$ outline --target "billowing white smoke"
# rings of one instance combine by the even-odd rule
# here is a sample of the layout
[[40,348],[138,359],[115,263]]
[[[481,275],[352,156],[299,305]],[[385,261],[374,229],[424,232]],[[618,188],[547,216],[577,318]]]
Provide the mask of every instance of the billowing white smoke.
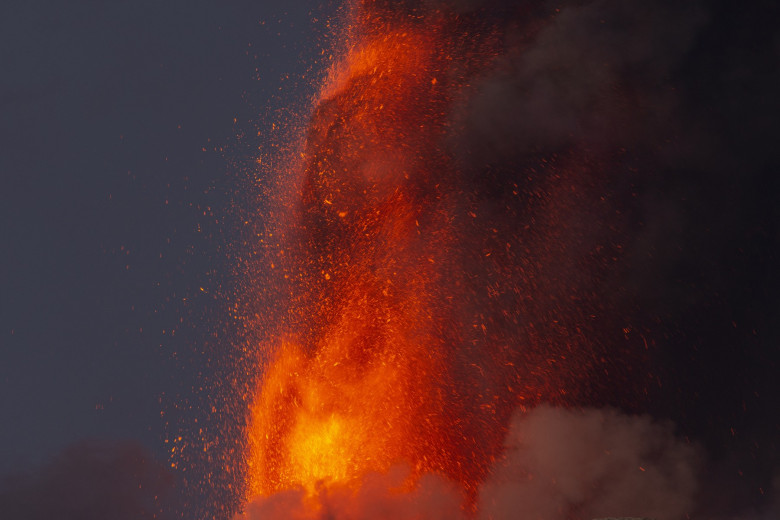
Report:
[[[694,509],[701,455],[696,447],[675,437],[670,425],[656,423],[647,417],[627,416],[613,410],[591,410],[575,411],[540,406],[529,412],[516,414],[507,437],[505,457],[495,465],[491,478],[483,485],[479,495],[476,518],[487,520],[556,520],[618,516],[650,517],[667,520],[685,519]],[[386,475],[372,475],[366,478],[358,491],[323,488],[317,498],[307,499],[302,491],[290,491],[255,500],[239,518],[243,520],[298,520],[321,519],[348,520],[404,519],[451,520],[465,517],[460,508],[461,497],[454,486],[442,477],[431,475],[424,476],[413,491],[405,491],[402,486],[408,471],[399,466]]]

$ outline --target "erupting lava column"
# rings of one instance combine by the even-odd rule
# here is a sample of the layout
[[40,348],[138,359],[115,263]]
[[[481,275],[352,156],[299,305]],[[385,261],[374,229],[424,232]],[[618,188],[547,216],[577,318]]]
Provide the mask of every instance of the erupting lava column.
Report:
[[256,496],[302,487],[312,493],[317,485],[354,485],[369,471],[385,471],[395,463],[408,463],[416,474],[426,471],[443,472],[466,484],[479,472],[457,453],[449,438],[459,429],[441,414],[447,398],[446,346],[441,331],[446,325],[449,302],[456,294],[445,289],[455,267],[447,256],[452,238],[451,209],[458,194],[439,182],[452,167],[440,149],[447,113],[448,42],[442,27],[364,7],[352,28],[358,37],[324,94],[313,118],[308,137],[300,224],[295,231],[298,243],[290,268],[297,283],[288,336],[276,347],[251,409],[249,432],[249,496]]

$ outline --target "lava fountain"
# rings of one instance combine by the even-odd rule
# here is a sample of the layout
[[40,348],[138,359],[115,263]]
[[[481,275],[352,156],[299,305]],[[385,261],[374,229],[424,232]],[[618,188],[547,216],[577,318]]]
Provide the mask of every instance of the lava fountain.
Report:
[[410,469],[402,487],[411,488],[426,474],[436,474],[456,484],[466,509],[473,508],[479,487],[498,458],[513,410],[541,402],[575,402],[580,384],[598,357],[586,337],[592,310],[594,272],[587,270],[599,239],[570,231],[586,207],[590,215],[600,211],[592,195],[599,181],[592,171],[570,157],[539,157],[507,177],[489,169],[476,174],[453,150],[459,129],[457,109],[469,95],[472,82],[489,69],[504,42],[490,21],[408,2],[363,1],[351,9],[345,54],[334,64],[310,122],[302,162],[302,181],[296,204],[286,210],[288,247],[279,269],[290,282],[290,303],[277,341],[264,347],[265,363],[250,407],[247,431],[246,480],[247,500],[299,489],[311,498],[328,488],[357,489],[369,474],[386,473],[399,463]]

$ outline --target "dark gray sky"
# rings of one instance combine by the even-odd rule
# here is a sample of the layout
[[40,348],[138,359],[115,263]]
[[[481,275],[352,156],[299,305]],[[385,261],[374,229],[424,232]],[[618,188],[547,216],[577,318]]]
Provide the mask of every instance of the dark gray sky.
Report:
[[58,1],[6,2],[0,20],[0,198],[2,248],[0,286],[0,473],[43,460],[66,444],[85,437],[136,438],[160,455],[164,421],[159,411],[198,382],[199,361],[188,360],[199,340],[196,332],[188,334],[179,319],[206,304],[201,291],[209,271],[218,271],[225,261],[214,252],[214,216],[225,208],[237,171],[231,171],[229,153],[218,149],[235,145],[235,135],[255,123],[263,130],[262,115],[308,94],[305,84],[297,80],[311,65],[315,2],[138,2]]

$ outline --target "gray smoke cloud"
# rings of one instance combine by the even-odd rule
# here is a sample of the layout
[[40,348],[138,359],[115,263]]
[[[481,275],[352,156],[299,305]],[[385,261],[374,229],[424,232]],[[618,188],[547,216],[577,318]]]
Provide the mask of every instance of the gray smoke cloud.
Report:
[[506,455],[482,490],[479,509],[482,518],[500,519],[519,518],[530,520],[556,520],[623,516],[680,519],[693,512],[701,467],[702,455],[699,449],[676,437],[670,425],[658,423],[645,416],[628,416],[611,409],[578,411],[541,407],[527,414],[516,416],[506,441]]

